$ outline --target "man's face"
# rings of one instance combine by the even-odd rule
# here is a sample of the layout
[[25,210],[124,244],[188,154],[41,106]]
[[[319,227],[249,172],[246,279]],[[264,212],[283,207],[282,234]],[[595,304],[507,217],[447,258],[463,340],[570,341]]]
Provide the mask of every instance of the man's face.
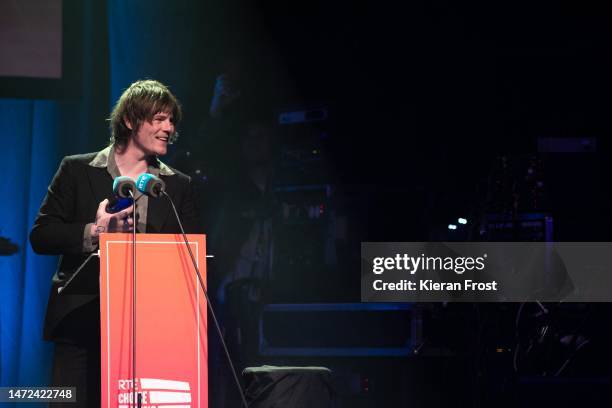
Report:
[[148,156],[154,155],[159,156],[166,154],[170,136],[175,132],[172,113],[168,112],[159,112],[154,115],[151,121],[144,120],[137,132],[132,139],[131,147],[139,150],[143,153]]

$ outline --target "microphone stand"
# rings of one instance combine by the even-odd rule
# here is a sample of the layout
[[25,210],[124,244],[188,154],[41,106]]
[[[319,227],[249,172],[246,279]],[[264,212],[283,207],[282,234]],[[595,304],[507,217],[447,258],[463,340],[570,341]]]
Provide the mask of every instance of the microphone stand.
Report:
[[132,393],[132,401],[131,406],[133,407],[136,402],[138,408],[141,408],[142,401],[140,392],[136,392],[136,328],[136,293],[137,295],[136,286],[136,227],[137,223],[136,218],[137,213],[135,208],[137,208],[135,194],[134,190],[130,190],[130,195],[133,202],[133,212],[132,243],[132,303],[131,307],[132,317]]
[[170,196],[163,189],[159,189],[158,192],[163,195],[169,200],[177,221],[197,276],[200,287],[206,299],[209,310],[217,332],[218,334],[231,371],[240,395],[244,408],[248,408],[248,404],[230,355],[228,348],[223,336],[222,332],[206,289],[194,256],[188,241],[178,213],[174,203]]

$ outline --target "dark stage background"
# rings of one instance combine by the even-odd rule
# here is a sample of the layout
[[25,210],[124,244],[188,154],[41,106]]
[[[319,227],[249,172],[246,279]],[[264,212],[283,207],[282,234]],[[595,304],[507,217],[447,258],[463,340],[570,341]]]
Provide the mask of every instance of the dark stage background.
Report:
[[[64,0],[63,5],[63,79],[0,78],[0,120],[4,146],[0,151],[1,236],[12,255],[0,256],[0,385],[44,385],[49,380],[51,344],[39,340],[55,258],[34,255],[26,238],[49,182],[63,156],[102,149],[109,139],[106,119],[114,101],[133,80],[153,78],[169,85],[185,106],[180,140],[170,153],[167,161],[196,178],[210,246],[220,261],[210,266],[210,279],[230,327],[250,328],[256,318],[245,312],[254,303],[359,303],[359,243],[363,241],[506,240],[610,241],[609,205],[611,80],[612,19],[599,2],[510,1],[506,2],[468,1],[365,2],[185,1]],[[486,406],[519,382],[504,347],[515,342],[516,305],[444,307],[436,304],[423,312],[430,318],[422,345],[431,345],[435,359],[365,357],[351,364],[308,356],[303,359],[266,359],[252,350],[257,336],[235,345],[241,363],[284,362],[345,366],[347,406],[371,406],[387,399],[389,406],[435,406],[445,399],[429,396],[461,377],[456,400],[468,406]],[[514,223],[528,216],[553,219],[554,228],[494,230],[487,223],[493,216]],[[595,305],[577,318],[601,329],[604,305]],[[580,375],[609,382],[608,370],[586,361]],[[210,110],[217,86],[235,96],[227,106]],[[392,338],[398,333],[381,330],[379,339]],[[490,358],[486,348],[503,349]],[[457,217],[466,217],[467,225],[457,224]],[[363,378],[380,386],[371,390]],[[607,337],[606,330],[591,330]]]

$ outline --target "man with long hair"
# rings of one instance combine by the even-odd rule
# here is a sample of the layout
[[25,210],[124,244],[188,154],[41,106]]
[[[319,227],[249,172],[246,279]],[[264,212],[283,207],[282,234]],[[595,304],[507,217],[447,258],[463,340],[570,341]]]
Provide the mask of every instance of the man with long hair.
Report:
[[76,386],[78,402],[65,405],[71,407],[92,407],[100,404],[100,329],[98,281],[100,264],[95,257],[79,272],[89,282],[89,289],[80,294],[58,294],[58,289],[64,286],[90,254],[98,249],[99,234],[105,232],[127,232],[135,229],[142,233],[179,233],[180,229],[166,200],[149,200],[147,196],[135,196],[138,201],[137,214],[132,207],[113,214],[107,212],[108,197],[112,197],[112,185],[115,177],[126,176],[136,179],[139,174],[152,173],[165,181],[167,193],[173,197],[187,233],[201,232],[190,178],[160,161],[158,157],[167,153],[168,144],[177,139],[176,127],[181,118],[181,107],[176,98],[165,85],[153,80],[143,80],[131,84],[122,94],[110,115],[111,145],[98,152],[65,157],[52,181],[30,234],[30,241],[34,251],[40,254],[62,255],[53,279],[44,328],[44,338],[55,342],[52,381],[53,386]]

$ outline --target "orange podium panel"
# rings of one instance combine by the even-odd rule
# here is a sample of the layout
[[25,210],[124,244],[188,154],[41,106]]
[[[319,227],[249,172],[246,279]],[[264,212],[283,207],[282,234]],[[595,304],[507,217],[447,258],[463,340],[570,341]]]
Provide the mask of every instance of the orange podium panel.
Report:
[[[208,408],[207,305],[185,243],[181,234],[136,234],[136,286],[135,373],[132,368],[133,364],[132,273],[132,234],[122,234],[101,234],[100,239],[101,386],[101,400],[103,408],[136,407],[132,402],[132,378],[135,378],[135,391],[141,394],[141,408],[161,408],[165,407],[186,408]],[[188,235],[188,241],[205,284],[206,270],[205,235]]]

